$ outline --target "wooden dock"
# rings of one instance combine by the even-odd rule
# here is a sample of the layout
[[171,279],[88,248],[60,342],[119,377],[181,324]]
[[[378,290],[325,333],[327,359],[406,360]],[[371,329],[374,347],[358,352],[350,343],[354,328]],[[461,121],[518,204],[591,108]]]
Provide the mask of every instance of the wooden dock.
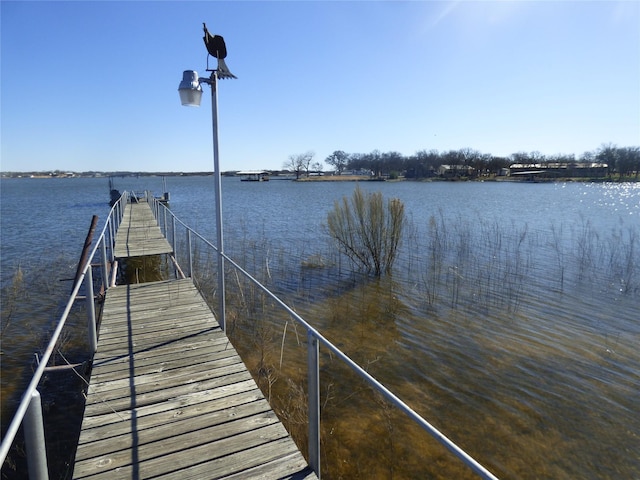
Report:
[[[112,287],[107,292],[77,453],[73,479],[122,479],[169,478],[192,479],[234,478],[317,478],[272,410],[191,280],[182,279]],[[142,228],[135,218],[146,204],[128,205],[124,217],[132,234],[125,236],[127,248],[116,248],[117,255],[128,256],[135,252],[149,252],[152,248],[141,244],[155,237],[155,221]]]
[[143,202],[139,203],[131,203],[126,206],[121,223],[120,227],[117,233],[114,252],[116,258],[124,258],[151,255],[158,255],[172,253],[173,249],[162,233],[158,224],[148,203]]

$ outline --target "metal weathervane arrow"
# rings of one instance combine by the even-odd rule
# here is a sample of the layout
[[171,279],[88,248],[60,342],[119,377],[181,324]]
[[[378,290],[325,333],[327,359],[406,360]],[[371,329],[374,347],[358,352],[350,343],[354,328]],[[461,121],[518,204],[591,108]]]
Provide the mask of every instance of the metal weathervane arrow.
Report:
[[218,64],[217,70],[219,79],[227,79],[232,78],[236,79],[237,77],[230,72],[224,60],[227,55],[226,45],[222,36],[216,35],[211,35],[208,31],[205,23],[203,23],[204,36],[203,39],[209,55],[217,58]]

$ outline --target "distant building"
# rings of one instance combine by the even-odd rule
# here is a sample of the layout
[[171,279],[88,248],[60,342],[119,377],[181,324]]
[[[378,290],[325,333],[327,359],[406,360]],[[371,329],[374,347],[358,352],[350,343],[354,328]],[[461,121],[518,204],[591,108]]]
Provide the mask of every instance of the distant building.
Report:
[[450,165],[442,164],[438,169],[438,175],[445,177],[460,177],[462,176],[467,177],[473,175],[474,168],[466,165]]
[[547,162],[548,163],[512,164],[509,168],[509,175],[536,175],[547,178],[562,177],[568,178],[573,177],[600,177],[605,176],[608,172],[608,165],[604,163],[586,162]]
[[340,174],[363,176],[372,176],[374,175],[373,171],[372,171],[368,169],[355,169],[348,172],[345,171]]
[[240,171],[235,174],[241,177],[241,181],[255,181],[259,182],[264,181],[269,181],[269,172],[262,170],[247,170],[245,171]]

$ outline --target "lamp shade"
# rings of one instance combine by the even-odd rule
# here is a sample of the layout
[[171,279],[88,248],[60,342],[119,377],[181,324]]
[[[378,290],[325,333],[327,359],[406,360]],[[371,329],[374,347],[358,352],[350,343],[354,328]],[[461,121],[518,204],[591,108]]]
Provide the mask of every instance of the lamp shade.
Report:
[[202,92],[202,88],[198,79],[198,73],[195,71],[188,70],[183,72],[183,77],[178,89],[182,106],[193,106],[197,107],[200,106]]

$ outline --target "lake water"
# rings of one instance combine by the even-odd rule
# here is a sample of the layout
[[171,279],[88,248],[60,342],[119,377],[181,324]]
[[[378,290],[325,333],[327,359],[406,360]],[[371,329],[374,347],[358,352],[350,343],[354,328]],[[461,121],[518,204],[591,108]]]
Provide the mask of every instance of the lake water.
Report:
[[[409,222],[392,276],[377,280],[353,277],[349,263],[339,255],[322,227],[334,202],[352,194],[354,182],[241,182],[236,178],[223,178],[223,203],[226,252],[252,272],[268,270],[269,285],[331,339],[426,418],[502,478],[640,478],[640,184],[528,183],[494,182],[360,182],[361,189],[403,201]],[[4,428],[13,404],[31,372],[34,352],[41,348],[68,295],[76,262],[93,214],[100,216],[100,227],[108,212],[107,179],[1,179],[0,186],[2,317],[2,422]],[[386,470],[368,470],[353,451],[361,449],[370,457],[379,455],[343,432],[349,430],[376,429],[354,412],[337,414],[349,387],[336,386],[326,392],[323,414],[339,442],[327,446],[324,454],[341,459],[343,466],[329,473],[329,478],[429,476],[466,477],[449,457],[426,443],[411,451],[403,442],[394,418],[384,407],[376,425],[386,425],[375,442],[394,454]],[[168,177],[172,211],[183,221],[213,241],[215,237],[213,177]],[[162,180],[156,177],[116,178],[116,188],[162,192]],[[67,360],[82,361],[83,334],[68,334]],[[59,402],[45,406],[52,412],[66,413]]]

